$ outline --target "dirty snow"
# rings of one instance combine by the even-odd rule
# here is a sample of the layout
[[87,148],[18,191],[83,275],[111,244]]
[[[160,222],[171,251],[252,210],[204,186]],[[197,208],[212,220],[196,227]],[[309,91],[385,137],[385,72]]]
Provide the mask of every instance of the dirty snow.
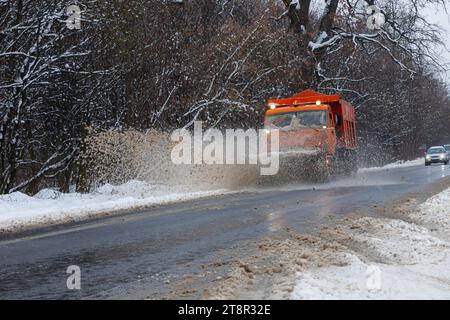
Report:
[[5,195],[0,195],[0,231],[12,230],[28,226],[59,223],[84,219],[90,217],[127,209],[137,209],[152,205],[192,199],[224,193],[224,190],[190,192],[182,189],[171,188],[150,184],[145,182],[132,180],[122,185],[115,186],[106,184],[87,194],[75,193],[62,193],[49,189],[42,190],[33,197],[17,192]]
[[[296,273],[296,284],[290,297],[292,299],[450,299],[450,242],[437,237],[436,232],[432,232],[424,225],[419,225],[395,219],[384,219],[363,217],[351,220],[333,228],[323,230],[322,237],[338,242],[348,247],[344,252],[348,258],[347,265],[339,266],[327,264],[321,267],[312,268]],[[447,189],[419,206],[417,210],[410,213],[409,218],[418,223],[426,223],[426,225],[438,225],[442,232],[448,233],[450,217],[450,189]]]
[[447,234],[450,229],[450,189],[447,189],[439,194],[434,196],[429,199],[423,204],[419,205],[419,209],[411,214],[410,217],[413,221],[426,225],[431,228],[436,228],[437,230]]
[[[411,265],[368,264],[362,261],[357,256],[351,255],[352,261],[347,267],[332,266],[311,272],[306,272],[298,275],[298,281],[290,299],[350,299],[354,300],[371,299],[450,299],[450,294],[448,268],[450,264],[449,258],[438,264],[426,263]],[[374,280],[369,279],[374,276]]]
[[420,204],[415,201],[409,201],[392,207],[392,215],[399,218],[353,216],[342,219],[337,223],[323,226],[315,235],[299,234],[288,228],[284,228],[287,238],[264,238],[258,244],[258,249],[252,256],[239,261],[232,267],[227,275],[214,286],[205,292],[204,298],[213,299],[383,299],[450,299],[450,236],[448,236],[450,229],[450,188]]

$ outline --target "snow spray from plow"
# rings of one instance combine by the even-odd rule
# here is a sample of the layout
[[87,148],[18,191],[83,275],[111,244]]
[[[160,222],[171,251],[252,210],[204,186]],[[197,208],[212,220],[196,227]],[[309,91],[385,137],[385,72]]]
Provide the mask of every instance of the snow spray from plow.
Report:
[[[181,129],[170,133],[151,130],[143,132],[132,130],[120,132],[113,130],[92,134],[84,141],[84,151],[79,161],[86,170],[89,183],[91,189],[106,183],[116,185],[124,183],[130,180],[138,180],[147,182],[153,185],[161,185],[166,188],[171,187],[177,191],[200,191],[221,188],[234,190],[257,184],[262,175],[276,175],[279,167],[278,153],[276,149],[278,144],[276,133],[269,137],[265,135],[263,129],[259,132],[255,130],[226,130],[222,132],[218,130],[207,130],[203,132],[200,123],[196,123],[194,133]],[[258,148],[254,149],[255,141]],[[270,139],[268,144],[266,139]]]
[[209,165],[260,165],[260,175],[269,176],[277,174],[279,169],[279,139],[278,130],[274,130],[269,134],[264,130],[259,130],[249,129],[245,131],[241,129],[228,129],[223,132],[217,129],[210,129],[203,131],[202,122],[196,121],[194,124],[194,131],[193,135],[188,131],[184,129],[176,130],[171,134],[171,140],[177,142],[171,153],[171,159],[174,164],[179,165],[204,164]]
[[239,190],[245,188],[260,185],[283,184],[287,182],[303,180],[314,180],[314,170],[309,166],[307,171],[304,167],[308,160],[312,162],[316,154],[307,152],[280,152],[272,157],[279,157],[280,169],[274,176],[261,176],[261,165],[248,163],[242,164],[208,164],[204,163],[194,164],[177,164],[172,162],[171,155],[176,145],[170,138],[170,134],[156,131],[141,132],[135,131],[118,132],[113,130],[91,135],[86,141],[86,149],[81,158],[83,165],[87,170],[86,174],[89,179],[90,190],[108,183],[114,185],[120,185],[131,180],[137,180],[178,192],[203,191],[217,189]]
[[171,133],[152,130],[141,132],[132,130],[123,132],[111,130],[102,133],[90,135],[85,141],[85,153],[81,156],[91,187],[104,183],[123,183],[132,179],[172,186],[185,186],[190,190],[201,190],[215,188],[237,188],[262,183],[283,183],[287,181],[302,179],[325,181],[333,174],[340,171],[348,174],[356,171],[356,120],[354,107],[336,95],[327,95],[307,90],[289,98],[269,100],[265,114],[264,129],[256,130],[228,129],[224,130],[212,129],[203,130],[203,124],[198,121],[194,122],[193,131],[178,129]]
[[85,140],[85,151],[80,158],[86,169],[90,187],[94,187],[104,183],[122,183],[134,179],[176,188],[184,187],[188,190],[205,190],[213,188],[226,188],[237,189],[257,184],[288,182],[298,180],[326,181],[332,174],[341,171],[347,174],[356,171],[356,124],[354,108],[338,96],[322,94],[307,90],[292,97],[268,101],[268,107],[265,113],[264,129],[256,130],[228,129],[224,130],[210,129],[203,131],[202,122],[194,122],[193,131],[178,129],[171,133],[150,130],[145,132],[133,131],[118,132],[113,130],[91,135]]

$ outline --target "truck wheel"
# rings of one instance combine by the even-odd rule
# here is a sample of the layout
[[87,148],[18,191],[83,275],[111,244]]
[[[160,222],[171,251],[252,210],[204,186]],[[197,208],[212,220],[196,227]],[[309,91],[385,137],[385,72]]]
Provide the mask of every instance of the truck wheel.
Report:
[[351,151],[351,174],[353,174],[357,172],[358,170],[358,159],[357,152],[355,151]]
[[339,165],[341,172],[346,175],[350,175],[356,172],[357,170],[357,153],[353,150],[340,150],[339,154],[338,152]]
[[322,157],[319,162],[318,160],[315,164],[313,172],[313,180],[314,180],[318,182],[328,182],[331,176],[332,172],[332,164],[327,163],[327,161],[326,157]]

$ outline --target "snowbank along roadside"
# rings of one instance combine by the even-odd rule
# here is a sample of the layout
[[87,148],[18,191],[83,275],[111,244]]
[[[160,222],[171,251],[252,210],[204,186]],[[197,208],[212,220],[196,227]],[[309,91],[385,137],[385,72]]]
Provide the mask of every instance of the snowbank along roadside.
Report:
[[[232,192],[233,188],[222,188],[218,185],[214,188],[192,191],[192,188],[175,187],[170,185],[157,185],[135,180],[131,180],[123,185],[115,186],[108,184],[101,186],[93,192],[87,194],[73,193],[64,194],[54,190],[48,189],[41,190],[38,194],[32,197],[20,192],[16,192],[6,195],[0,195],[0,232],[11,232],[33,227],[78,221],[119,212],[126,210],[139,209],[154,205],[193,199]],[[360,169],[361,172],[375,170],[383,170],[393,168],[418,165],[424,159],[418,159],[413,161],[397,162],[383,167]]]
[[450,187],[421,204],[410,201],[392,209],[400,219],[365,217],[357,217],[345,218],[337,224],[329,227],[324,226],[316,236],[308,235],[298,235],[287,229],[289,236],[286,240],[264,239],[259,246],[260,250],[255,256],[240,262],[216,287],[205,291],[206,298],[269,299],[450,299],[450,237],[442,237],[450,232]]
[[153,185],[139,181],[130,181],[122,185],[114,186],[107,184],[88,194],[72,193],[65,194],[49,189],[41,190],[36,196],[31,197],[19,192],[6,195],[0,195],[0,232],[20,230],[27,227],[72,222],[125,210],[145,208],[149,206],[204,197],[221,194],[227,191],[221,189],[208,191],[186,191],[186,189]]

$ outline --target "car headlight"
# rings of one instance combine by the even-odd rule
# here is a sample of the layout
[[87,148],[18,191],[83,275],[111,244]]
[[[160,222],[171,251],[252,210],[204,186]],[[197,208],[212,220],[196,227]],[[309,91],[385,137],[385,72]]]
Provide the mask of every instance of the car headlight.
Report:
[[445,159],[445,155],[440,155],[440,159]]
[[431,158],[431,156],[427,155],[426,158],[428,160],[432,159]]

